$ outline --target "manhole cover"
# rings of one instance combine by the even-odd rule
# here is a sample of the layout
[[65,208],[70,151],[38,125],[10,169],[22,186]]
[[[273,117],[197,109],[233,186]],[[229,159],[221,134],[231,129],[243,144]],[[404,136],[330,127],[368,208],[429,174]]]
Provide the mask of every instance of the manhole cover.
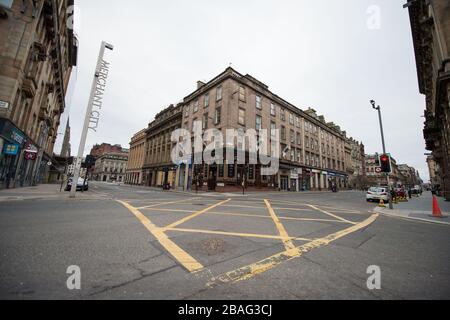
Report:
[[225,252],[227,248],[227,242],[221,239],[205,239],[200,242],[200,247],[201,251],[209,256],[217,255],[221,254]]

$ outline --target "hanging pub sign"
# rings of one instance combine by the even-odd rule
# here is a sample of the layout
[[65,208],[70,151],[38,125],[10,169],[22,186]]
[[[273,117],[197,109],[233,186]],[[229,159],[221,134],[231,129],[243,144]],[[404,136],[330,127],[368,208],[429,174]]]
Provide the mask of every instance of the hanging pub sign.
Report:
[[37,159],[38,150],[36,146],[35,147],[31,142],[27,143],[25,150],[25,154],[24,155],[26,160],[31,160],[33,161]]

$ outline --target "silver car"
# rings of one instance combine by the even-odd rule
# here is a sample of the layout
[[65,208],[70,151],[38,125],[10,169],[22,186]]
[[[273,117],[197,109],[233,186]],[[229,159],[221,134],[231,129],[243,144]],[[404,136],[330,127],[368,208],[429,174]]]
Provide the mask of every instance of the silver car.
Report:
[[367,201],[370,202],[384,200],[382,201],[386,202],[389,200],[388,197],[388,187],[371,187],[368,191],[366,197]]

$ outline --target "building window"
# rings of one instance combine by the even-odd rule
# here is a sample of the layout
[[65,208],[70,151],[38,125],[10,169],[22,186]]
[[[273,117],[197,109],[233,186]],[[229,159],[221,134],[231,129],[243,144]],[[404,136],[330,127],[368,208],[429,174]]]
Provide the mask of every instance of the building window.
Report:
[[295,123],[297,128],[300,128],[300,118],[296,116],[295,119]]
[[203,121],[202,126],[203,130],[207,129],[208,127],[209,114],[207,112],[205,113],[204,113],[203,117]]
[[297,151],[297,162],[300,163],[301,163],[301,151],[299,148]]
[[248,169],[248,179],[250,180],[254,180],[255,176],[255,167],[254,165],[250,165]]
[[276,116],[276,107],[272,102],[271,105],[271,116]]
[[289,118],[289,120],[290,124],[293,125],[294,125],[294,116],[291,112]]
[[239,88],[239,100],[243,102],[246,102],[246,92],[245,87],[241,86]]
[[262,109],[262,100],[261,96],[256,96],[256,108],[260,110]]
[[290,138],[291,144],[295,144],[295,138],[296,140],[295,132],[292,130],[290,130]]
[[301,145],[302,143],[301,139],[301,135],[298,131],[296,134],[296,141],[297,145]]
[[218,86],[220,87],[217,87],[216,92],[216,101],[221,101],[222,99],[222,93],[223,89],[222,86]]
[[185,109],[185,117],[189,117],[190,112],[190,108],[188,105]]
[[221,108],[219,107],[220,108],[216,108],[215,113],[215,125],[217,125],[221,123]]
[[295,160],[295,149],[292,149],[291,151],[291,155],[290,159],[293,163]]
[[210,103],[210,97],[208,92],[204,97],[204,107],[207,108],[209,107]]
[[285,115],[285,111],[286,110],[282,109],[280,111],[280,117],[282,121],[285,121],[286,119]]
[[308,132],[309,130],[309,123],[307,122],[305,122],[305,131]]
[[230,178],[234,178],[235,176],[235,165],[233,164],[229,164],[227,170],[228,168],[227,173],[227,177]]
[[258,115],[256,117],[256,125],[255,129],[257,130],[261,130],[262,128],[262,117]]
[[245,125],[245,110],[243,109],[239,109],[238,119],[238,123],[241,125]]
[[271,136],[274,137],[275,137],[276,124],[275,122],[271,122],[270,128],[271,130]]
[[199,102],[197,99],[194,103],[194,108],[193,112],[196,113],[199,109]]
[[218,176],[219,178],[223,178],[224,176],[224,165],[222,164],[221,163],[218,167]]
[[283,125],[281,128],[281,140],[285,141],[286,139],[286,129]]

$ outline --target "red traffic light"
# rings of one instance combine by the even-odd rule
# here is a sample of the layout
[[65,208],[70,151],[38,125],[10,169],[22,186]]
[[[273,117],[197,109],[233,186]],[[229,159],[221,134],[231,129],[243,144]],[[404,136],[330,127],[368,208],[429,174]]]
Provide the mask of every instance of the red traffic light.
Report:
[[379,157],[380,162],[381,172],[386,173],[391,173],[391,160],[390,155],[386,154],[384,154]]

